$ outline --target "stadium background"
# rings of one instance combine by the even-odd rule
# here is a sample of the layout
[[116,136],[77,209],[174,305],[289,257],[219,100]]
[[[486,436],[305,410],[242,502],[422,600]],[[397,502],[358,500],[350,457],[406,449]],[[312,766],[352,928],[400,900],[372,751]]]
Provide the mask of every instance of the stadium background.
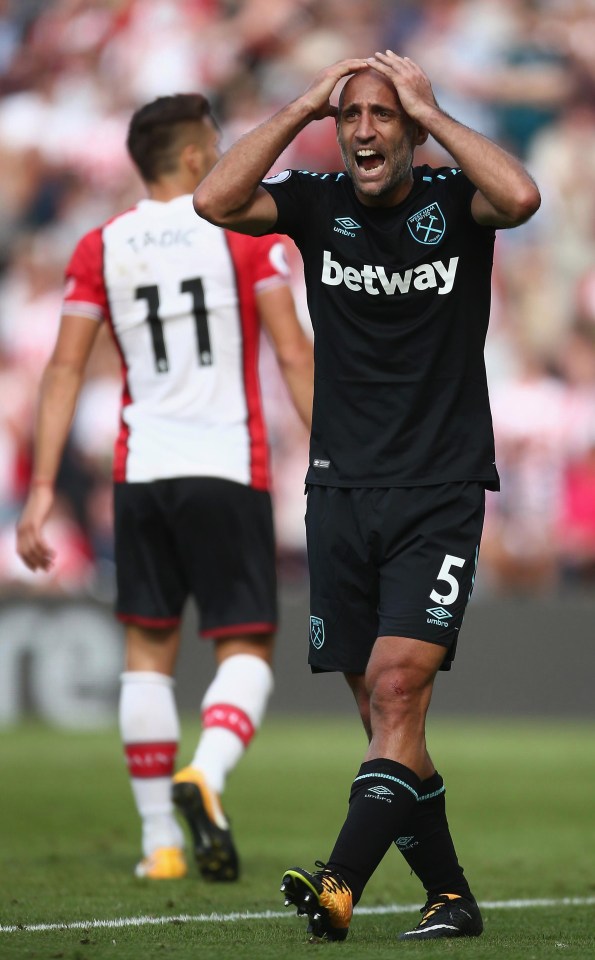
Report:
[[[143,195],[124,150],[129,114],[141,103],[159,94],[199,89],[211,97],[226,145],[302,91],[319,68],[335,60],[389,46],[412,56],[428,71],[442,106],[455,116],[520,154],[542,189],[543,207],[528,225],[497,237],[492,322],[486,352],[503,493],[490,496],[477,587],[469,610],[454,671],[439,680],[433,713],[593,717],[595,586],[595,2],[589,0],[182,0],[0,0],[0,606],[0,725],[32,713],[51,723],[81,727],[113,722],[121,649],[121,634],[112,620],[111,447],[116,428],[120,372],[111,344],[102,336],[90,366],[60,479],[60,496],[49,532],[60,559],[52,576],[29,574],[14,553],[14,528],[27,489],[36,390],[57,329],[64,265],[79,235]],[[307,437],[290,407],[266,344],[262,357],[264,395],[271,435],[283,613],[272,711],[352,711],[349,695],[340,677],[312,679],[305,664],[307,604],[303,519]],[[339,163],[332,121],[307,127],[274,168],[335,169]],[[196,686],[211,669],[211,646],[197,644],[193,611],[189,611],[178,685],[182,710],[197,709]],[[298,256],[290,249],[296,299],[304,326],[309,326]],[[432,142],[419,153],[420,162],[443,163],[446,155]]]

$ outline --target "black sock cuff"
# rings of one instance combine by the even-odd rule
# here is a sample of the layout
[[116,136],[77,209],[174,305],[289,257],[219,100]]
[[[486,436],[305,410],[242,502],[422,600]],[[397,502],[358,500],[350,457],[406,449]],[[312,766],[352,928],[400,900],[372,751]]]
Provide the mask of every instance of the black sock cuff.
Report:
[[386,758],[378,758],[363,763],[353,783],[352,793],[362,787],[366,787],[375,782],[379,784],[392,782],[402,787],[418,799],[422,790],[422,781],[414,771],[404,765]]
[[431,800],[439,796],[444,795],[445,791],[444,782],[440,774],[436,771],[432,776],[423,780],[421,784],[420,794],[418,798],[420,802]]

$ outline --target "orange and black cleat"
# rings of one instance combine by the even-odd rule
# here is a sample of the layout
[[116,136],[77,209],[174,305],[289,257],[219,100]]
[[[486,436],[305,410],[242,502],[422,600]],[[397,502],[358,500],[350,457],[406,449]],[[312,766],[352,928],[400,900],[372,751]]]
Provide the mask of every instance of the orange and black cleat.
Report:
[[430,899],[422,909],[422,919],[416,927],[399,935],[398,940],[416,940],[461,937],[468,936],[479,936],[483,930],[483,924],[479,908],[475,900],[469,900],[457,894],[450,894],[446,893]]
[[346,939],[353,910],[353,904],[351,890],[339,875],[330,870],[318,860],[315,865],[322,868],[313,873],[297,867],[288,869],[283,876],[281,891],[285,896],[285,906],[294,905],[297,909],[297,916],[307,915],[309,919],[308,931],[312,943],[319,940],[341,941]]

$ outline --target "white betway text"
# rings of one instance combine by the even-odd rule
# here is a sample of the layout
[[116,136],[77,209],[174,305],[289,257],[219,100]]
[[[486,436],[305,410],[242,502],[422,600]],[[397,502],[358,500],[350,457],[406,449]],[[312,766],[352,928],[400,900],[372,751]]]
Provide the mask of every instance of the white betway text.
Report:
[[383,266],[364,264],[360,269],[350,266],[343,266],[337,261],[332,259],[330,252],[325,250],[323,256],[322,283],[333,286],[343,284],[349,289],[356,292],[364,290],[371,295],[377,295],[384,291],[387,295],[406,294],[412,288],[420,291],[436,288],[439,295],[446,295],[452,290],[458,265],[459,257],[453,257],[446,264],[439,260],[417,266],[406,270],[401,273],[395,272],[389,274]]

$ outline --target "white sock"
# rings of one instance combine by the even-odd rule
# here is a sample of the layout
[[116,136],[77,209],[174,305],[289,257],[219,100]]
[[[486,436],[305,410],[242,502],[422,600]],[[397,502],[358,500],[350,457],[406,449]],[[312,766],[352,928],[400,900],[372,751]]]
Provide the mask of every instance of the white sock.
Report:
[[273,686],[273,674],[269,665],[261,658],[250,654],[238,654],[223,661],[205,694],[202,704],[203,730],[191,765],[201,770],[210,788],[218,794],[223,792],[227,775],[240,760],[256,731],[260,727]]
[[171,782],[179,739],[179,723],[174,694],[174,678],[156,672],[142,671],[129,671],[122,674],[119,708],[119,726],[128,764],[134,798],[142,823],[142,847],[144,856],[148,856],[158,847],[184,847],[184,834],[175,817],[171,794]]

